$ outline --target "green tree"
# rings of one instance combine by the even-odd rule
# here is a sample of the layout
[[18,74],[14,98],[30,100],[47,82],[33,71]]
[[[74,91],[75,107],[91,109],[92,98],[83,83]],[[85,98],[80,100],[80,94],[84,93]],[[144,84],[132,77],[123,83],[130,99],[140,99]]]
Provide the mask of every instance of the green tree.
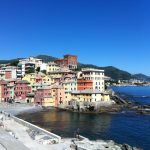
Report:
[[19,60],[15,60],[15,61],[10,62],[10,66],[17,66],[19,62]]
[[42,70],[41,72],[45,74],[47,74],[46,70]]
[[40,67],[37,67],[36,70],[38,72],[40,72]]
[[27,74],[34,73],[35,72],[34,68],[31,68],[27,70],[26,73]]

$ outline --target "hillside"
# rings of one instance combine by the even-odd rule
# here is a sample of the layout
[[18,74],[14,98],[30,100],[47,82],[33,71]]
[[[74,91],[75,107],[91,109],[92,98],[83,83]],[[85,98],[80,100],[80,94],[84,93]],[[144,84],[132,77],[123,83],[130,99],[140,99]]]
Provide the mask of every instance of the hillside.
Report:
[[0,64],[5,64],[12,63],[18,61],[20,61],[18,60],[22,58],[16,58],[18,59],[5,60],[0,60]]
[[[121,70],[115,67],[111,66],[102,67],[91,64],[88,64],[78,63],[78,69],[76,70],[81,70],[83,68],[87,68],[85,67],[92,68],[101,69],[105,70],[105,75],[110,77],[115,80],[128,80],[133,78],[137,79],[141,79],[146,81],[150,81],[150,77],[142,74],[137,74],[133,75],[126,71]],[[43,60],[45,63],[56,60],[58,58],[46,55],[39,55],[37,56],[36,57],[36,58],[43,59]],[[23,59],[21,58],[16,58],[18,59],[6,60],[0,60],[0,64],[5,64],[10,63],[10,65],[15,66],[16,66],[19,60],[19,59]]]
[[150,81],[150,77],[143,74],[134,74],[132,77],[137,79],[146,81]]
[[35,57],[41,59],[46,63],[48,63],[48,62],[56,60],[58,58],[46,55],[39,55]]
[[132,78],[132,75],[129,73],[125,71],[124,71],[112,66],[103,67],[95,66],[97,65],[87,64],[83,64],[79,63],[78,66],[79,71],[80,69],[85,67],[86,68],[87,67],[92,68],[101,69],[105,70],[105,75],[111,77],[112,79],[119,80],[119,79],[122,80],[128,80]]
[[[20,59],[25,59],[23,58],[15,58],[17,59],[5,60],[0,60],[0,64],[10,64],[12,66],[16,66]],[[57,58],[51,56],[43,55],[39,55],[35,57],[41,59],[45,62],[45,63],[56,60]]]

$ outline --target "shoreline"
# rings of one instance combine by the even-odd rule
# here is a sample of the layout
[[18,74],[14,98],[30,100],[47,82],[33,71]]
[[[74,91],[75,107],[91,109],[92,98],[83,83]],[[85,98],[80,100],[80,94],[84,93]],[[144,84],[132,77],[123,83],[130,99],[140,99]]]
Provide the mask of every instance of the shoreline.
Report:
[[[3,112],[0,115],[1,120],[3,120],[3,126],[0,126],[0,132],[4,134],[2,134],[2,139],[7,133],[7,138],[12,140],[12,138],[15,142],[11,143],[14,148],[13,150],[21,150],[17,148],[19,144],[19,148],[22,147],[21,149],[24,150],[49,150],[47,149],[62,150],[88,150],[103,149],[103,150],[107,149],[109,150],[113,149],[120,150],[125,150],[123,149],[129,150],[133,148],[127,144],[118,144],[111,140],[105,140],[107,141],[102,140],[98,140],[92,141],[80,135],[78,137],[74,138],[67,138],[61,139],[61,137],[56,135],[37,126],[25,121],[7,113]],[[6,149],[6,146],[8,150],[12,149],[9,149],[9,143],[5,143],[0,137],[0,144],[1,142]],[[42,134],[46,137],[48,137],[48,134],[50,134],[51,138],[49,136],[49,142],[47,138],[45,139],[43,138],[44,140],[37,138]],[[34,131],[36,133],[34,138],[31,134]],[[133,147],[134,150],[140,150],[137,148]]]
[[[51,147],[52,149],[57,150],[75,150],[76,145],[78,145],[79,148],[80,146],[82,150],[84,146],[84,148],[85,150],[89,150],[89,147],[91,147],[90,150],[92,150],[92,146],[94,145],[93,150],[96,145],[98,148],[107,149],[114,149],[123,150],[123,148],[127,148],[125,149],[130,150],[131,148],[132,147],[127,144],[123,144],[123,145],[115,143],[114,141],[110,140],[106,141],[102,140],[92,140],[92,141],[86,138],[81,136],[82,138],[82,140],[79,140],[75,138],[65,138],[61,139],[61,144],[59,144],[49,145],[49,144],[45,146],[46,145],[39,146],[40,148],[39,150],[47,150]],[[13,125],[9,121],[13,119],[14,118],[12,114],[8,113],[10,112],[8,111],[9,112],[5,114],[9,114],[9,115],[13,117],[7,121],[7,129],[10,131],[14,130],[13,131],[14,134],[15,132],[15,135],[18,135],[18,133],[17,129],[19,129],[20,123],[19,125],[16,121],[16,125],[13,124]],[[28,148],[32,150],[38,150],[36,147],[33,148],[32,146],[35,144],[35,140],[33,140],[30,144],[28,143],[24,143],[24,140],[19,139],[20,142]],[[27,111],[27,109],[23,109],[23,111],[15,112],[15,115],[21,114],[26,112],[30,114],[31,113],[35,113],[32,111]],[[19,132],[21,133],[23,132],[23,135],[20,136],[24,136],[24,134],[28,137],[27,140],[28,138],[27,142],[28,140],[29,142],[29,135],[27,136],[27,134],[26,130],[24,131],[21,131],[21,129],[23,129],[27,128],[21,125],[20,130]],[[41,128],[35,125],[33,126],[36,126],[37,128]],[[45,110],[43,109],[39,110],[41,111]],[[135,148],[133,149],[137,150],[139,149]],[[11,121],[14,123],[15,123],[15,121]],[[23,120],[23,122],[27,122],[25,121]],[[21,120],[20,118],[17,119]],[[45,130],[48,132],[50,131]],[[14,127],[13,129],[12,126]],[[73,143],[71,142],[74,141]],[[29,147],[27,146],[30,145]],[[20,149],[15,149],[18,150]],[[15,118],[17,118],[16,116]],[[1,131],[1,127],[0,129]]]
[[20,113],[24,113],[28,112],[26,113],[38,112],[42,110],[43,110],[43,108],[39,106],[31,104],[14,103],[10,104],[10,103],[9,103],[4,102],[0,103],[0,110],[2,111],[6,111],[6,112],[16,116],[17,115],[22,114]]

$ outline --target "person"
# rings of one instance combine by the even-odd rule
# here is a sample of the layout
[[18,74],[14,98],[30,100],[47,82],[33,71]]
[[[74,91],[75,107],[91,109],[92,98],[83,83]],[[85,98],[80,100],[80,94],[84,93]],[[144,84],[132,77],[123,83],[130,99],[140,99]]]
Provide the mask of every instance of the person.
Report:
[[77,136],[78,140],[79,138],[80,129],[78,128],[76,132]]
[[75,130],[74,134],[74,138],[77,138],[77,134]]

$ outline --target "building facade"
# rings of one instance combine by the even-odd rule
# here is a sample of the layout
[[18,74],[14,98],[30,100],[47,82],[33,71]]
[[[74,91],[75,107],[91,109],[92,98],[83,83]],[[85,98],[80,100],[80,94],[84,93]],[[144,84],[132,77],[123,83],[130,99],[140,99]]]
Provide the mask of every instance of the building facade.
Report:
[[53,62],[49,62],[47,65],[46,69],[47,73],[52,72],[59,71],[60,69],[59,65]]
[[15,87],[15,99],[19,101],[24,101],[26,98],[28,93],[31,93],[32,90],[31,89],[30,83],[28,81],[24,80],[18,80],[17,82],[16,80]]
[[105,90],[105,85],[104,74],[104,70],[95,69],[91,68],[84,68],[83,67],[82,72],[80,75],[80,79],[91,80],[93,83],[93,90],[98,90],[102,92]]
[[51,90],[50,86],[46,86],[44,87],[38,88],[35,93],[34,102],[37,104],[44,106],[54,106],[54,101],[51,95]]
[[4,66],[6,67],[1,67],[0,70],[0,78],[4,80],[7,79],[16,79],[17,77],[17,67],[13,66]]
[[63,59],[58,59],[54,61],[54,62],[60,66],[61,67],[67,67],[72,70],[76,69],[77,67],[77,56],[73,55],[71,55],[67,54],[66,56],[65,54]]
[[81,91],[87,89],[93,89],[93,81],[92,80],[82,79],[78,79],[77,82],[77,90]]
[[35,71],[38,67],[45,67],[41,65],[43,64],[43,60],[42,59],[38,59],[33,57],[29,57],[29,58],[19,60],[19,62],[17,68],[17,77],[20,78],[25,74],[31,71]]
[[58,107],[59,107],[60,104],[63,104],[64,106],[65,102],[65,94],[64,89],[62,85],[58,85],[56,84],[52,86],[51,89],[51,94],[55,101],[55,105],[53,106]]

